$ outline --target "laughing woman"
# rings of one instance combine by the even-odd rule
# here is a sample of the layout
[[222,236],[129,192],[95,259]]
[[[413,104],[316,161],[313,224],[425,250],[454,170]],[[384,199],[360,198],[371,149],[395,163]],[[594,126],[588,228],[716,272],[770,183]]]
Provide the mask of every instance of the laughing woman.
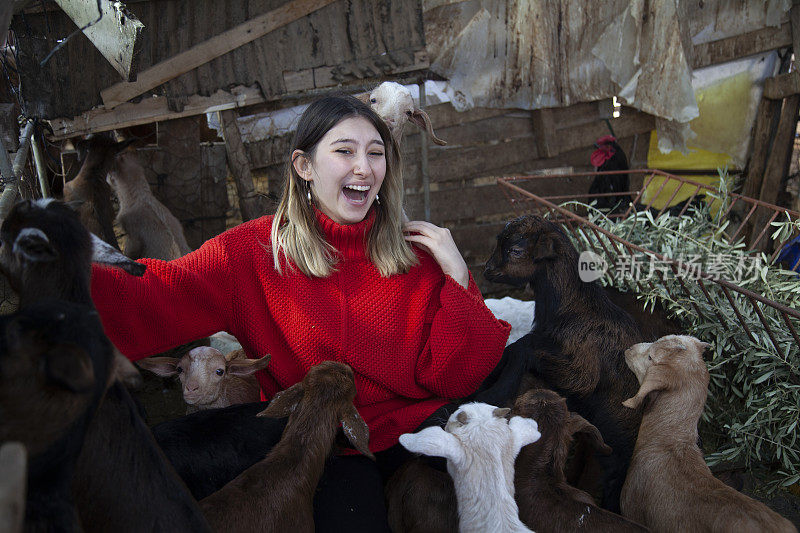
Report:
[[[148,271],[141,279],[95,265],[91,291],[109,337],[132,361],[222,330],[233,333],[250,357],[271,353],[270,367],[258,377],[265,399],[300,381],[311,367],[325,360],[343,361],[353,368],[358,393],[354,403],[370,429],[370,451],[381,452],[397,445],[399,435],[414,431],[441,406],[472,393],[500,360],[510,326],[494,318],[486,306],[448,230],[423,221],[403,222],[403,185],[398,148],[384,122],[367,106],[350,96],[329,96],[312,103],[299,120],[281,200],[275,214],[244,223],[204,243],[198,250],[171,262],[144,259]],[[345,527],[347,516],[325,517],[336,530]],[[375,487],[360,487],[355,493],[361,498],[374,498]],[[385,529],[385,517],[374,509],[380,528]],[[382,507],[382,490],[380,496],[374,505]]]

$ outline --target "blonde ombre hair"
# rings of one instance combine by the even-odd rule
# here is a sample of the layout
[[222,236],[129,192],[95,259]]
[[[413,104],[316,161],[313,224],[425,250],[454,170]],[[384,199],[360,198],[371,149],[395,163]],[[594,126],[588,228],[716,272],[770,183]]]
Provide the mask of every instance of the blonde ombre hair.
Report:
[[[328,131],[344,119],[361,116],[373,124],[385,145],[386,173],[380,191],[380,204],[372,206],[376,211],[376,218],[367,238],[366,249],[368,257],[383,277],[406,272],[419,261],[402,233],[403,207],[403,190],[402,169],[398,146],[385,123],[370,107],[350,95],[332,95],[317,100],[308,107],[300,118],[290,154],[298,150],[312,158],[319,142]],[[308,186],[294,168],[293,161],[289,161],[281,199],[272,222],[271,238],[274,266],[278,273],[283,274],[282,258],[309,277],[326,277],[336,270],[337,251],[326,239],[318,224],[314,210],[308,199]]]

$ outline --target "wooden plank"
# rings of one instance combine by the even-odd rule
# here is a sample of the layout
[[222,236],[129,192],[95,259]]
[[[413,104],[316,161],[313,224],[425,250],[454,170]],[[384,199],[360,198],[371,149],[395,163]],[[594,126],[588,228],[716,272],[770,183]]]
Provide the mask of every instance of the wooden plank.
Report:
[[193,69],[227,53],[266,34],[303,17],[332,3],[337,0],[293,0],[277,8],[211,38],[147,69],[139,74],[135,82],[118,83],[101,91],[101,96],[106,108],[110,109]]
[[781,102],[762,98],[757,113],[752,141],[752,153],[747,168],[747,174],[743,186],[742,195],[756,199],[760,194],[767,158],[770,151],[773,126],[781,108]]
[[19,130],[16,104],[10,103],[2,103],[0,106],[0,141],[2,141],[2,145],[7,151],[14,152],[18,149],[19,139]]
[[189,98],[182,111],[176,112],[169,109],[167,98],[156,96],[145,99],[137,103],[125,103],[111,110],[100,108],[91,110],[71,119],[60,118],[48,120],[53,131],[52,140],[59,140],[92,133],[181,118],[266,102],[258,87],[235,86],[228,91],[219,91],[207,97],[196,95]]
[[138,59],[142,44],[142,31],[145,25],[120,2],[109,0],[100,0],[89,2],[82,0],[54,0],[62,9],[83,32],[90,41],[127,83],[135,80],[138,70]]
[[795,70],[789,73],[780,75],[774,77],[766,78],[764,88],[764,97],[775,100],[780,100],[788,96],[800,93],[800,71]]
[[251,172],[249,160],[236,121],[238,114],[233,110],[226,110],[219,113],[226,149],[228,165],[233,176],[236,187],[242,221],[252,220],[265,214],[265,208],[263,197],[256,193]]
[[777,30],[773,27],[768,27],[748,33],[708,43],[694,45],[692,67],[696,69],[733,60],[739,58],[790,46],[792,45],[791,23],[784,23]]

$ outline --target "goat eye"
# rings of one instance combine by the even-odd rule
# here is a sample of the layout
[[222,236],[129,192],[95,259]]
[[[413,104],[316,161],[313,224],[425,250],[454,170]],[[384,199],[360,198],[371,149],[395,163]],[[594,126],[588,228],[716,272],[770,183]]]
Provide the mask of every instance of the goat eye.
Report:
[[216,370],[216,374],[219,376],[222,376],[224,373],[225,372],[223,368],[222,370],[221,368]]
[[413,114],[412,111],[406,111],[406,115],[409,116],[411,116]]
[[180,367],[176,367],[176,371],[179,375],[180,374],[183,372],[183,369]]
[[377,103],[377,99],[375,98],[371,98],[370,101],[372,103]]

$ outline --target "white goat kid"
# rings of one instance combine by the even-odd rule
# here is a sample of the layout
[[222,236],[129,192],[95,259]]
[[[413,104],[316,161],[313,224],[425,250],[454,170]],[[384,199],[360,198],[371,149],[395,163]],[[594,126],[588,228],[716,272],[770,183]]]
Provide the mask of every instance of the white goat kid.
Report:
[[495,407],[484,403],[470,403],[462,406],[450,417],[444,429],[437,426],[426,428],[414,434],[400,435],[400,442],[408,451],[447,458],[447,468],[454,481],[458,505],[460,532],[526,532],[531,531],[519,520],[517,504],[514,499],[514,462],[522,447],[538,440],[540,436],[536,422],[530,418],[512,417],[509,422],[505,417],[511,409]]
[[435,135],[430,119],[426,112],[420,109],[415,105],[410,90],[401,84],[394,82],[384,82],[367,94],[358,95],[358,98],[368,105],[385,121],[398,145],[402,138],[403,128],[409,120],[421,129],[426,130],[435,144],[446,145],[447,143]]

